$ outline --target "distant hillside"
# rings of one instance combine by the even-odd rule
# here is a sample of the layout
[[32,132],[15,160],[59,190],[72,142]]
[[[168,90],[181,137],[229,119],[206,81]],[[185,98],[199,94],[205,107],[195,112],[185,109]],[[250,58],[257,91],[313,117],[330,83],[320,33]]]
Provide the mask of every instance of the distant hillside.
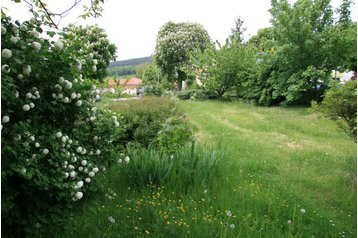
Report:
[[107,69],[107,76],[120,76],[118,77],[132,75],[141,78],[142,76],[143,70],[153,61],[152,57],[144,57],[140,58],[137,58],[126,60],[111,62],[108,68]]
[[109,66],[109,67],[120,66],[133,66],[147,62],[151,62],[153,60],[152,57],[148,56],[149,57],[144,57],[131,59],[119,61],[111,62]]

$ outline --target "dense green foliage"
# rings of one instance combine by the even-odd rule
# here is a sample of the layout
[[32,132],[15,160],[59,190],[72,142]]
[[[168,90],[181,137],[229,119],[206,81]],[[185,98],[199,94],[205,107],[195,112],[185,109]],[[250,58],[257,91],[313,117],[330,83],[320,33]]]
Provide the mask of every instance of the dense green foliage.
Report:
[[162,128],[162,124],[170,117],[175,115],[175,107],[174,102],[165,97],[161,98],[153,97],[144,97],[140,100],[136,100],[125,102],[120,103],[122,104],[109,104],[105,107],[111,110],[120,114],[125,125],[125,130],[123,138],[123,143],[128,142],[137,143],[146,148],[151,144],[156,144],[157,137],[158,133]]
[[322,112],[328,117],[336,121],[340,128],[344,130],[354,141],[357,141],[357,84],[356,80],[350,80],[345,84],[341,84],[333,82],[330,89],[325,92],[324,98],[322,102],[317,109]]
[[[96,188],[96,174],[102,172],[112,163],[117,152],[116,145],[112,143],[120,137],[123,130],[115,114],[111,112],[98,110],[95,106],[96,87],[85,81],[81,76],[88,76],[87,71],[78,66],[78,62],[89,60],[78,53],[76,48],[66,45],[60,40],[56,41],[45,39],[38,35],[42,31],[41,26],[33,19],[21,23],[17,21],[13,22],[7,17],[2,17],[1,25],[2,57],[1,109],[2,123],[1,137],[2,197],[2,235],[12,237],[28,237],[41,234],[39,227],[56,223],[61,224],[62,220],[61,213],[65,208],[73,207],[76,202]],[[51,37],[54,32],[45,32]]]
[[158,67],[164,75],[170,81],[177,81],[179,90],[181,87],[181,82],[187,79],[187,75],[186,71],[189,64],[190,55],[204,50],[210,42],[210,38],[207,32],[202,25],[195,23],[180,23],[168,22],[162,26],[157,35],[156,46],[154,55],[154,59]]

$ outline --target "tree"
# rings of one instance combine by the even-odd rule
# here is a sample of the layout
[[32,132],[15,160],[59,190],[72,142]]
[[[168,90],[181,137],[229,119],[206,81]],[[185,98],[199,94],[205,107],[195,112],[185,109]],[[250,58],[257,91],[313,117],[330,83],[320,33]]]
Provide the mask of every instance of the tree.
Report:
[[235,22],[235,27],[231,29],[233,35],[235,39],[242,43],[243,43],[244,39],[244,34],[247,29],[244,25],[244,21],[240,18],[242,17],[238,17]]
[[207,47],[210,42],[210,38],[207,32],[202,25],[195,23],[179,23],[169,22],[164,24],[158,33],[156,41],[156,46],[154,56],[155,61],[158,67],[167,78],[172,81],[177,81],[178,85],[178,89],[181,89],[181,82],[187,78],[186,70],[189,65],[190,55],[196,52],[202,52]]
[[102,81],[106,74],[106,70],[109,66],[109,62],[115,60],[116,46],[110,43],[104,30],[96,25],[84,27],[71,24],[63,29],[62,40],[64,44],[68,46],[73,48],[78,58],[87,59],[77,62],[77,67],[82,68],[83,75],[85,78],[96,79]]

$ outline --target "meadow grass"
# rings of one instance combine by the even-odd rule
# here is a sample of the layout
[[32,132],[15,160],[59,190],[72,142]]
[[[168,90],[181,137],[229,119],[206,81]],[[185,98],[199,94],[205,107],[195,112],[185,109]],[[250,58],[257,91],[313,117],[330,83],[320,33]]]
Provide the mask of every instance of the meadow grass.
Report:
[[58,237],[225,237],[356,237],[356,144],[348,139],[347,135],[339,131],[333,122],[312,113],[301,107],[258,107],[250,104],[213,101],[196,102],[192,101],[180,101],[179,106],[181,111],[187,113],[190,119],[199,129],[197,136],[198,144],[216,148],[219,152],[225,148],[225,157],[223,169],[209,184],[195,183],[186,190],[181,189],[182,181],[162,183],[147,183],[141,187],[135,186],[129,182],[122,170],[122,164],[115,165],[103,176],[98,178],[103,187],[103,191],[90,198],[85,198],[80,212],[69,216],[66,232],[58,233]]

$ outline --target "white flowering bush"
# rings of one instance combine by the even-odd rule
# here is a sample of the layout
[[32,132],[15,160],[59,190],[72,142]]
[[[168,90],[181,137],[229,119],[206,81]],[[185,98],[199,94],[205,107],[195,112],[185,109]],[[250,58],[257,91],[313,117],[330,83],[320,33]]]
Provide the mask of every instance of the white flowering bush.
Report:
[[[11,22],[10,17],[2,17],[1,22],[1,58],[2,62],[1,71],[1,122],[2,210],[2,234],[14,237],[26,237],[34,233],[36,229],[50,220],[53,222],[57,221],[52,215],[60,214],[65,205],[69,206],[86,197],[89,192],[95,190],[96,176],[104,171],[116,158],[114,145],[123,132],[123,124],[119,116],[110,111],[99,111],[95,106],[96,88],[83,79],[81,69],[76,65],[84,59],[76,57],[76,48],[67,45],[66,41],[46,39],[39,36],[42,31],[41,27],[32,20],[21,23],[17,21]],[[52,36],[54,32],[47,32]]]
[[115,60],[116,46],[110,43],[104,30],[96,25],[88,26],[85,27],[72,24],[65,28],[62,36],[62,40],[65,44],[69,45],[75,49],[78,55],[80,55],[82,59],[76,62],[76,68],[82,69],[82,73],[86,78],[97,79],[102,80],[106,75],[106,70],[109,65],[109,62]]
[[195,23],[179,23],[169,22],[164,24],[158,33],[156,41],[156,46],[154,56],[155,61],[157,65],[168,79],[173,80],[180,80],[178,81],[186,80],[186,74],[185,72],[190,62],[190,55],[204,50],[210,43],[210,38],[207,32],[202,25]]

